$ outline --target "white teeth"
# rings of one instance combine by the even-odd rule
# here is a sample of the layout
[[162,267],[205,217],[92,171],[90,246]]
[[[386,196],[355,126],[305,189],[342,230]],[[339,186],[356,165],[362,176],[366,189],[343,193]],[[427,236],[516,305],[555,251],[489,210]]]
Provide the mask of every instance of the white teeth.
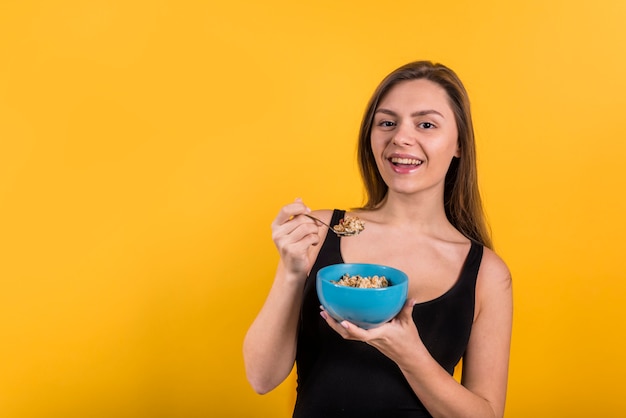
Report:
[[395,164],[412,165],[421,165],[422,161],[417,159],[392,157],[394,158],[391,158],[391,162]]

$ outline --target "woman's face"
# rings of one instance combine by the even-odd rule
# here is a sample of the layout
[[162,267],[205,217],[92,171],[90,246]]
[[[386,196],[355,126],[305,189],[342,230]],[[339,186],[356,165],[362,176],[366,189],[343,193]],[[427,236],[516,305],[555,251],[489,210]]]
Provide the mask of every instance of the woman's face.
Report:
[[371,133],[371,144],[379,172],[391,192],[411,194],[427,190],[432,190],[443,193],[445,176],[453,157],[459,157],[458,132],[454,115],[446,91],[436,83],[423,79],[402,82],[394,86],[380,102],[375,112]]

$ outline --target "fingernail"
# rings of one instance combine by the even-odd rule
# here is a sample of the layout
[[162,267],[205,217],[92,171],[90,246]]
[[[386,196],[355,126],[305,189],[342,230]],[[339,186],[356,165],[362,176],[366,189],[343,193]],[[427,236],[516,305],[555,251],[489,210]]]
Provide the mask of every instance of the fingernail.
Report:
[[327,318],[327,313],[325,311],[321,311],[320,314],[321,317],[326,320]]
[[342,321],[341,324],[341,326],[345,328],[345,329],[349,329],[349,325],[348,322],[344,321]]

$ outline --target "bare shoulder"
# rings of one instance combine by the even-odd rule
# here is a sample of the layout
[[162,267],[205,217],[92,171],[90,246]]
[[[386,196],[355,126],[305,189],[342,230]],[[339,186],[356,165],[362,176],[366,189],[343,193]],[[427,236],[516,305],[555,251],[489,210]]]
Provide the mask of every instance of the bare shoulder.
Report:
[[485,282],[485,284],[511,286],[511,274],[509,269],[504,260],[492,250],[485,247],[478,276],[479,281]]
[[477,313],[487,305],[499,305],[503,304],[506,306],[512,304],[512,279],[510,270],[504,260],[492,250],[485,247],[476,285],[477,307]]

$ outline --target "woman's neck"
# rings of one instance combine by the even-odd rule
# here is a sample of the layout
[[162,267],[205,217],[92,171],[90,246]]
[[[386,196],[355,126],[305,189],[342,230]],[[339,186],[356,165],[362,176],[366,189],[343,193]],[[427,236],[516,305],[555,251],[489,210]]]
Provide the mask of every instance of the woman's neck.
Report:
[[415,233],[424,233],[428,235],[445,235],[452,234],[456,235],[458,232],[449,221],[446,215],[442,197],[418,195],[413,195],[395,194],[390,192],[382,202],[379,207],[369,212],[367,218],[371,217],[371,221],[385,225],[389,228],[400,228],[406,231],[412,231]]

